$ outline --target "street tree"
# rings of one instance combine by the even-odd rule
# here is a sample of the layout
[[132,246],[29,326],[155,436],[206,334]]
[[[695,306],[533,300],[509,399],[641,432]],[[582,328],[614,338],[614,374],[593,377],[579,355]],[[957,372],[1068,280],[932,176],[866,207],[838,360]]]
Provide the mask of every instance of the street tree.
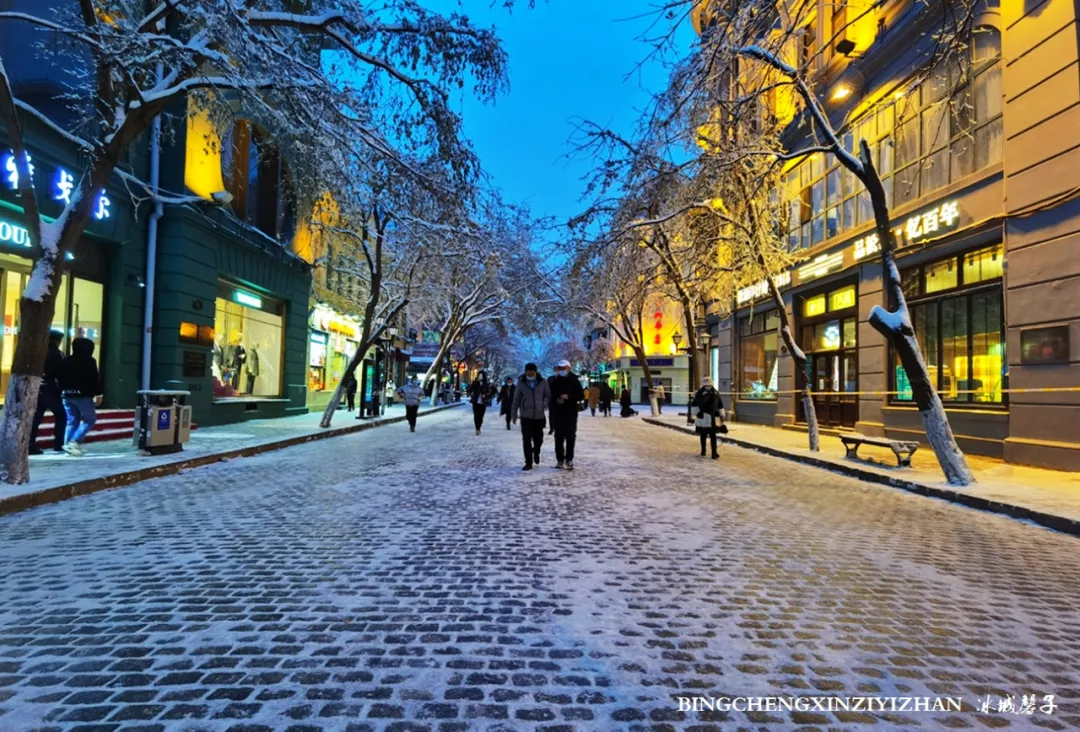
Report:
[[[805,42],[816,3],[776,3],[771,0],[697,1],[684,10],[693,16],[701,33],[700,46],[675,64],[665,102],[654,109],[654,121],[673,134],[672,126],[681,129],[687,139],[698,139],[704,129],[713,142],[721,139],[732,152],[729,163],[744,157],[763,157],[775,165],[822,155],[834,160],[866,193],[875,229],[868,246],[880,250],[883,273],[883,303],[872,308],[868,323],[887,340],[904,369],[928,440],[949,483],[962,486],[975,481],[966,460],[957,444],[918,343],[896,263],[897,235],[890,222],[890,198],[878,169],[881,150],[862,137],[849,111],[820,85],[821,53],[807,53]],[[942,100],[936,120],[923,131],[934,139],[948,139],[950,123],[970,131],[970,98],[963,89],[979,65],[993,61],[980,56],[976,19],[984,0],[930,0],[917,10],[934,18],[933,30],[925,33],[912,50],[915,74],[883,100],[907,104],[905,90],[924,85],[932,96]],[[872,20],[882,4],[874,2],[857,9],[849,8],[844,21],[818,48],[831,48],[849,27]],[[743,136],[744,129],[777,128],[776,135]],[[868,100],[857,111],[872,114],[884,101]],[[686,16],[673,2],[665,4],[660,14]],[[656,44],[653,51],[672,50],[670,34]]]
[[[217,119],[233,115],[257,119],[274,133],[307,150],[333,140],[350,149],[359,144],[408,166],[396,151],[403,145],[430,149],[448,169],[465,178],[476,174],[476,160],[461,138],[459,119],[449,105],[449,92],[469,79],[480,96],[488,97],[505,84],[505,54],[493,32],[473,26],[463,15],[431,13],[412,0],[392,0],[376,5],[330,0],[299,6],[287,0],[268,0],[256,4],[234,0],[204,0],[195,4],[170,0],[148,4],[140,0],[89,0],[62,5],[55,13],[47,2],[36,12],[0,11],[0,22],[18,25],[47,39],[38,51],[59,54],[64,65],[83,70],[84,84],[74,86],[68,96],[80,118],[71,130],[20,97],[0,58],[0,112],[13,153],[25,222],[35,263],[19,305],[22,323],[0,426],[0,478],[14,484],[28,481],[27,443],[64,261],[85,229],[99,193],[116,174],[138,186],[119,166],[130,146],[159,122],[164,111],[192,96]],[[21,133],[24,115],[34,117],[79,147],[85,166],[67,204],[54,222],[41,218],[35,196],[28,152]],[[167,200],[152,182],[140,187],[156,203]],[[322,63],[333,53],[334,64]]]

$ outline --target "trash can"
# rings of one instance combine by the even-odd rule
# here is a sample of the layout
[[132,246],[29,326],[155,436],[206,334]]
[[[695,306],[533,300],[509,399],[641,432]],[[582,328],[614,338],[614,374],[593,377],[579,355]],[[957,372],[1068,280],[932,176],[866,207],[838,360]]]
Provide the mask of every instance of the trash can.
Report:
[[143,454],[150,455],[165,454],[181,451],[183,444],[189,440],[192,414],[192,407],[185,404],[189,391],[153,390],[137,391],[138,401],[135,420],[134,444]]

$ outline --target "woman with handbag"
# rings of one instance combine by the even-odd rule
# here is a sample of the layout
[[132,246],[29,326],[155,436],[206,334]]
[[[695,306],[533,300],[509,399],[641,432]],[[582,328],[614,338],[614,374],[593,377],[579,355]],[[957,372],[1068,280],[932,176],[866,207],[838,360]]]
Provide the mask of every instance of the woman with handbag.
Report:
[[719,393],[712,385],[710,378],[706,377],[702,380],[702,386],[696,393],[690,405],[697,408],[695,423],[697,433],[700,439],[702,457],[706,456],[706,439],[711,439],[712,459],[718,459],[717,440],[717,432],[726,433],[728,428],[723,423],[721,415],[723,404]]

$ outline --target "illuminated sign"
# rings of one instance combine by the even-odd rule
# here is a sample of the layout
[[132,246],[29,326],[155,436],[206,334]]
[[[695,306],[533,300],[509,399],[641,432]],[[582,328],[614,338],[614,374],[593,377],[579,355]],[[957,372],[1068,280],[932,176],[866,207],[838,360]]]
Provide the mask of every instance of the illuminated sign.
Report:
[[[5,178],[10,188],[14,190],[18,188],[19,176],[15,158],[13,152],[9,152],[3,156],[3,166],[5,173]],[[29,167],[31,178],[35,171],[35,167],[32,163],[32,157],[26,152],[26,161]]]
[[69,172],[62,168],[58,168],[53,180],[54,191],[53,192],[53,199],[60,201],[66,204],[70,204],[71,200],[71,194],[73,190],[75,182],[74,176]]
[[[959,204],[955,201],[949,201],[919,214],[910,217],[893,231],[899,243],[904,240],[906,244],[914,244],[938,234],[947,232],[955,228],[960,221]],[[854,260],[858,262],[880,251],[880,240],[878,234],[874,232],[854,243]]]
[[17,246],[31,247],[29,233],[24,227],[0,220],[0,243],[6,243],[13,244]]
[[328,337],[326,333],[314,332],[314,330],[311,334],[311,342],[315,344],[319,344],[324,345],[328,343]]
[[[737,292],[736,299],[738,306],[765,296],[769,293],[768,281],[764,279],[754,284],[743,288]],[[786,271],[773,278],[778,289],[791,284],[791,275],[790,271]]]
[[255,308],[262,308],[262,299],[256,296],[236,289],[233,296],[234,301],[240,304]]
[[109,209],[111,202],[109,198],[105,194],[103,190],[98,196],[95,209],[93,213],[94,218],[98,220],[102,220],[111,216]]
[[800,283],[819,278],[843,268],[844,260],[843,251],[830,254],[821,255],[812,260],[809,264],[799,268],[797,272]]

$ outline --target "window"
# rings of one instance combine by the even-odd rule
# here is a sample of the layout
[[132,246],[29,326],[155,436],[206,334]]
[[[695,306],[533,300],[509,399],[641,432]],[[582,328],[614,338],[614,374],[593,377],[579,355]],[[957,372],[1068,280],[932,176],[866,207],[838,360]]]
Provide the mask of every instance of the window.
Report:
[[825,294],[820,294],[804,300],[803,315],[806,319],[822,314],[826,311],[826,298]]
[[221,282],[218,289],[215,317],[215,342],[213,350],[214,397],[219,398],[242,397],[280,397],[282,392],[282,372],[284,333],[284,310],[282,304],[246,288],[229,283]]
[[[919,86],[900,90],[849,125],[842,139],[845,149],[857,155],[862,141],[867,141],[885,189],[887,204],[898,207],[928,195],[1002,160],[1002,68],[1000,59],[1001,35],[995,28],[976,28],[970,66],[962,72],[956,67],[938,69]],[[873,214],[869,197],[834,157],[816,153],[788,173],[783,186],[791,206],[788,221],[788,245],[791,250],[807,248],[872,220]]]
[[[1000,405],[1003,401],[1003,382],[1005,366],[1004,321],[1001,280],[1003,269],[1003,247],[999,244],[956,257],[905,270],[902,274],[903,288],[909,303],[917,340],[922,350],[930,379],[944,402]],[[894,351],[893,355],[895,402],[910,402],[913,398],[909,380]]]
[[752,317],[742,318],[739,323],[740,369],[739,374],[742,399],[767,400],[775,400],[778,386],[778,362],[777,358],[779,318],[775,310],[762,314],[756,314]]
[[233,195],[231,206],[236,215],[269,236],[282,241],[292,239],[296,226],[295,203],[288,166],[279,149],[266,131],[251,122],[240,120],[223,136],[221,162],[223,179],[227,191]]

